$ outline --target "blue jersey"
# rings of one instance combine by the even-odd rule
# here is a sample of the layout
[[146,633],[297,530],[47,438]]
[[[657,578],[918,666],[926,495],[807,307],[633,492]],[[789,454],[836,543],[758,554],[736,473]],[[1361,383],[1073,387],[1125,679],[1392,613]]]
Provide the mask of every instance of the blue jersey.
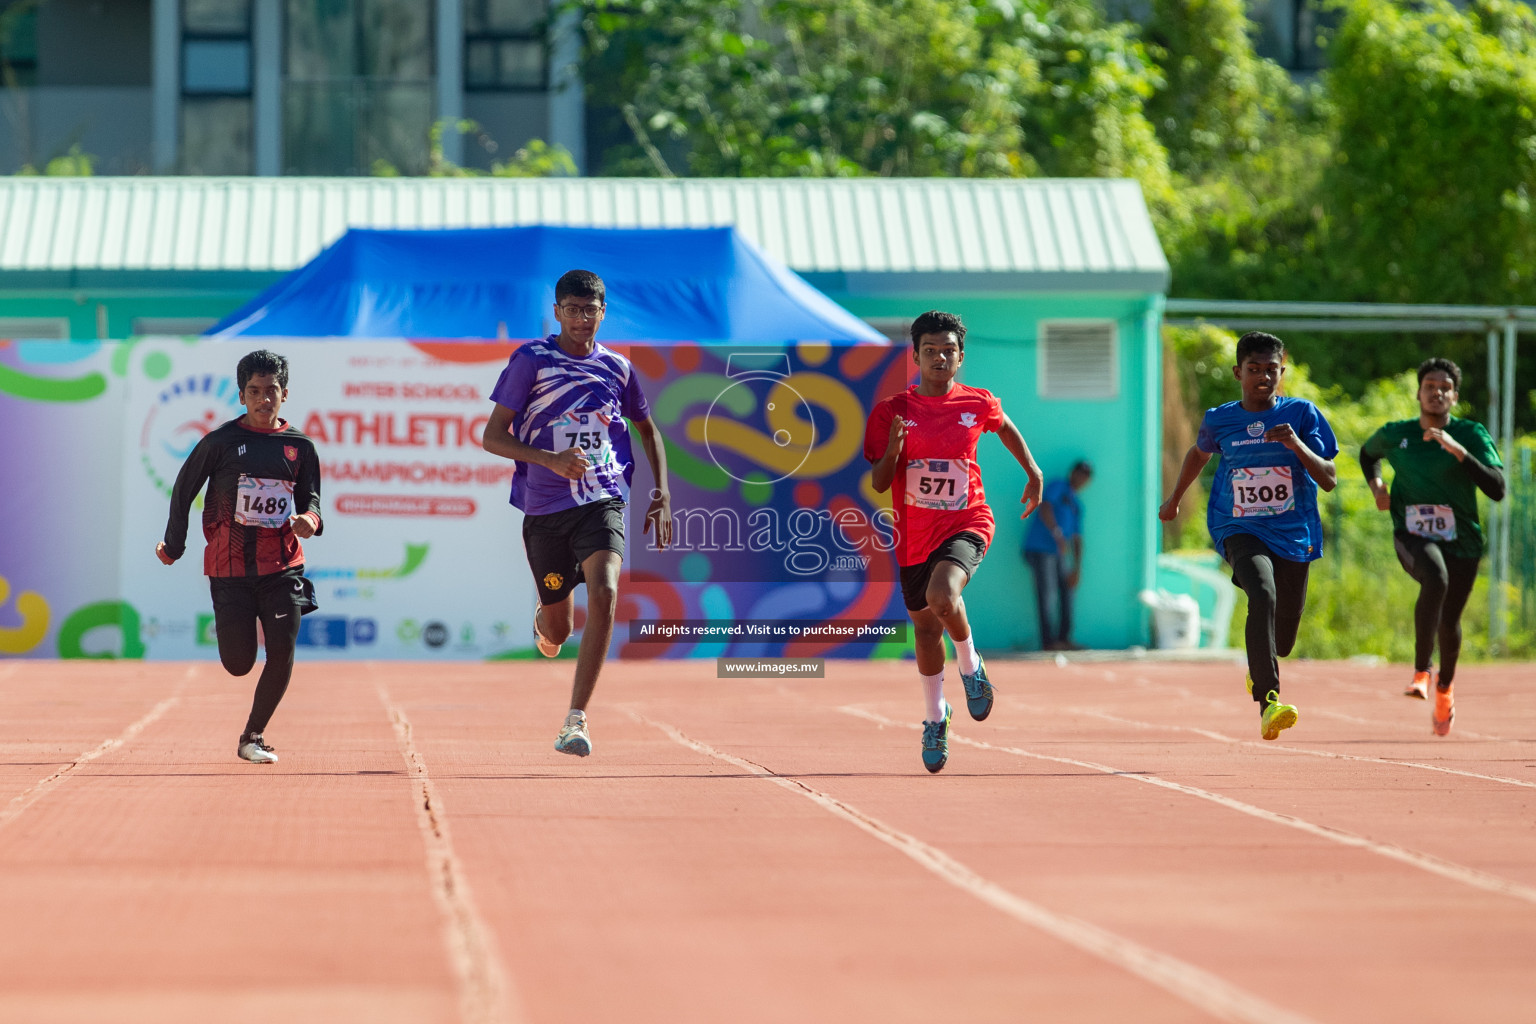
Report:
[[561,349],[554,334],[545,339],[520,346],[512,355],[490,396],[496,403],[514,411],[511,432],[525,444],[557,453],[576,446],[585,449],[591,466],[582,479],[568,479],[543,466],[517,461],[509,501],[528,515],[544,515],[609,498],[627,499],[634,466],[626,418],[645,421],[651,414],[630,360],[599,344],[585,357],[571,356]]
[[1317,407],[1304,399],[1276,397],[1274,407],[1258,413],[1245,410],[1239,401],[1206,410],[1195,445],[1202,451],[1220,456],[1207,514],[1208,527],[1218,550],[1223,551],[1225,538],[1242,532],[1263,541],[1277,557],[1303,563],[1322,557],[1322,533],[1315,483],[1294,454],[1279,442],[1264,442],[1263,435],[1269,428],[1289,423],[1300,440],[1321,458],[1333,459],[1339,450],[1332,430]]
[[[1065,540],[1071,540],[1079,535],[1082,510],[1079,499],[1067,480],[1058,480],[1046,485],[1041,502],[1050,506],[1057,526]],[[1023,551],[1055,553],[1057,549],[1054,538],[1037,511],[1029,521]]]

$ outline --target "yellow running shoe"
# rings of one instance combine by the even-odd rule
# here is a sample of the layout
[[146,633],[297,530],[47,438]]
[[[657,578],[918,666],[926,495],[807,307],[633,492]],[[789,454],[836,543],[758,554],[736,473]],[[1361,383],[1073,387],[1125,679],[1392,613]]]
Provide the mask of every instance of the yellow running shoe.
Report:
[[1442,690],[1437,686],[1435,690],[1434,703],[1432,714],[1432,725],[1434,734],[1438,736],[1446,736],[1450,731],[1454,715],[1453,685]]
[[1435,683],[1435,673],[1432,668],[1425,671],[1415,673],[1412,681],[1403,692],[1405,696],[1421,699],[1428,699],[1429,690]]
[[1298,719],[1298,712],[1295,706],[1279,702],[1277,691],[1271,690],[1267,695],[1267,700],[1261,714],[1262,739],[1273,740],[1277,738],[1280,732],[1295,725]]

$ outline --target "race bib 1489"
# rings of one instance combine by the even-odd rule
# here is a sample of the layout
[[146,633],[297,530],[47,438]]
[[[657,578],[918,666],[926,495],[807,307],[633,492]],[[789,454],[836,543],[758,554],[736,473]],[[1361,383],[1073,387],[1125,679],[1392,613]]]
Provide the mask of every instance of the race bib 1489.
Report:
[[282,527],[293,513],[293,481],[254,477],[242,474],[239,479],[236,501],[235,521],[241,525],[277,529]]

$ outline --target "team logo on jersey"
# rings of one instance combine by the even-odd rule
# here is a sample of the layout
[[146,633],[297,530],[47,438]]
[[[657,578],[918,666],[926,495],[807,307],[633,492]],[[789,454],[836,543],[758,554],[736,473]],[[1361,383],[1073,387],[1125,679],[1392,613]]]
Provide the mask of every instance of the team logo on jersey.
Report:
[[162,494],[168,497],[179,469],[198,442],[223,422],[240,413],[239,390],[233,378],[212,374],[194,374],[175,381],[160,392],[150,404],[140,431],[140,463],[151,484]]
[[1410,446],[1408,440],[1405,436],[1400,442],[1399,448],[1406,449]]
[[563,582],[563,578],[561,574],[550,572],[543,579],[544,586],[551,591],[559,590]]
[[960,415],[959,421],[961,425],[967,428],[971,428],[977,426],[977,419],[974,413],[966,412]]
[[297,457],[297,450],[296,446],[286,445],[284,448],[284,452],[285,458],[289,461],[296,461]]
[[1246,431],[1250,437],[1259,438],[1265,431],[1265,427],[1263,421],[1255,421],[1247,426]]
[[245,455],[247,446],[243,444],[237,447],[237,455],[242,457]]

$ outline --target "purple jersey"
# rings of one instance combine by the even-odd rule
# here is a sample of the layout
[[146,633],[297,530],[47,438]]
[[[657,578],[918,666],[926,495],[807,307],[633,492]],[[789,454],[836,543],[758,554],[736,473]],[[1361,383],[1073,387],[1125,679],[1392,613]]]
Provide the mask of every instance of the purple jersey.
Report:
[[587,452],[591,467],[581,479],[567,479],[545,467],[518,460],[512,483],[510,502],[528,515],[544,515],[609,498],[627,499],[633,466],[629,431],[623,419],[646,420],[651,413],[630,360],[599,344],[590,356],[576,357],[562,351],[554,334],[542,341],[525,343],[512,354],[491,395],[494,402],[514,412],[511,431],[523,444],[556,452],[579,446]]

